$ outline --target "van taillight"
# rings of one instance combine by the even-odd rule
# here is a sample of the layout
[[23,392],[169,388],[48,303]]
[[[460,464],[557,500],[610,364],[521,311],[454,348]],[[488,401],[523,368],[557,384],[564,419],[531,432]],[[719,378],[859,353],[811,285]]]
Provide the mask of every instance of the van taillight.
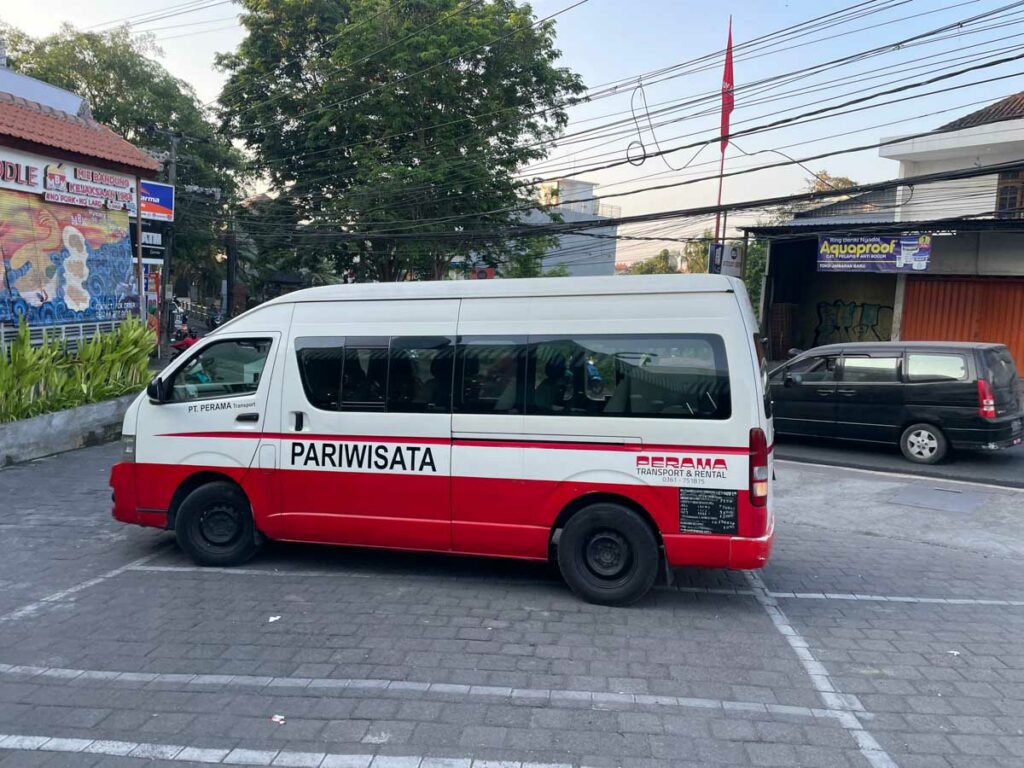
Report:
[[754,428],[750,430],[749,447],[750,468],[749,485],[749,496],[751,505],[760,507],[767,504],[769,476],[769,465],[768,446],[765,432],[759,428]]
[[983,378],[978,378],[978,414],[983,418],[991,419],[996,418],[996,411],[993,390],[989,381]]

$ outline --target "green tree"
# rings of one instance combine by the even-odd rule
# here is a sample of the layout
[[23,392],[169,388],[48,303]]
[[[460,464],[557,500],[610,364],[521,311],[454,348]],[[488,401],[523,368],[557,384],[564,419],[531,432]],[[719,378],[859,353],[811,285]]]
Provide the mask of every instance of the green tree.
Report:
[[744,281],[755,315],[759,314],[762,285],[767,259],[768,241],[764,239],[753,239],[748,241],[744,258]]
[[805,185],[806,192],[825,192],[841,190],[857,186],[857,182],[845,176],[836,176],[823,169],[815,173],[808,179]]
[[545,255],[549,250],[558,245],[559,239],[554,236],[541,236],[524,239],[510,250],[505,261],[500,263],[497,267],[498,274],[503,278],[554,277],[569,276],[569,269],[563,264],[544,270],[543,261]]
[[666,274],[678,272],[679,257],[678,253],[671,252],[667,249],[662,249],[658,254],[652,257],[634,264],[628,269],[627,273],[631,275],[658,274]]
[[[0,36],[6,39],[12,69],[76,93],[87,100],[93,117],[139,147],[167,149],[167,140],[159,131],[183,133],[177,179],[178,188],[188,184],[222,189],[225,200],[235,192],[237,174],[244,164],[242,155],[217,133],[216,126],[189,84],[173,76],[152,57],[161,53],[149,37],[132,34],[127,27],[105,32],[84,32],[64,24],[57,33],[37,39],[9,26],[0,24]],[[175,225],[175,257],[183,268],[181,273],[216,271],[213,255],[221,249],[221,205],[212,198],[193,197],[179,191]]]
[[553,22],[538,23],[530,6],[511,0],[348,0],[240,0],[247,35],[236,52],[220,55],[217,63],[228,76],[221,97],[220,115],[227,133],[244,143],[273,188],[288,196],[321,244],[330,243],[337,270],[353,269],[360,279],[397,280],[413,277],[442,278],[455,256],[503,262],[524,245],[507,239],[456,243],[425,239],[358,240],[357,234],[393,231],[409,234],[490,229],[516,223],[533,193],[512,175],[529,162],[545,156],[544,141],[558,134],[568,121],[565,109],[584,90],[579,76],[557,64]]
[[703,232],[701,238],[687,242],[683,249],[682,262],[687,273],[693,274],[708,273],[708,257],[709,245],[713,236],[712,230],[708,229]]

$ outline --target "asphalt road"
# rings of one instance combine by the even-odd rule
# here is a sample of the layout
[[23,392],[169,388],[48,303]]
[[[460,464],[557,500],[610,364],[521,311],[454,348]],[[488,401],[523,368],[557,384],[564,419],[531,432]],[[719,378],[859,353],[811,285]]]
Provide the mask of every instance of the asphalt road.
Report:
[[1024,445],[992,452],[968,451],[955,452],[943,463],[931,466],[915,464],[905,460],[896,446],[828,441],[823,439],[801,438],[776,435],[775,454],[777,458],[810,463],[917,475],[926,477],[984,483],[1016,488],[1024,488]]
[[119,525],[110,519],[107,474],[119,448],[111,444],[0,470],[0,767],[7,768],[265,765],[325,768],[711,768],[767,766],[822,768],[1019,768],[1024,755],[1024,524],[1017,512],[1024,494],[780,462],[774,505],[778,518],[775,552],[766,570],[757,574],[687,568],[632,609],[605,608],[578,602],[545,564],[271,544],[242,569],[197,569],[178,551],[171,534]]

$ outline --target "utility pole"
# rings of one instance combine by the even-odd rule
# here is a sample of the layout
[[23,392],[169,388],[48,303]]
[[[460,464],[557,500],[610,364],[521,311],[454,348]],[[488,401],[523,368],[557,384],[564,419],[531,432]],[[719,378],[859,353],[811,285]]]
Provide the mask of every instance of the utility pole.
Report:
[[[168,228],[168,235],[164,253],[162,296],[159,298],[161,310],[161,327],[165,330],[161,337],[161,353],[169,350],[169,345],[173,337],[173,315],[171,311],[174,292],[172,273],[174,246],[174,226],[172,222]],[[175,186],[176,180],[178,147],[181,139],[181,133],[167,132],[170,142],[170,151],[167,169],[168,184]]]
[[225,322],[231,318],[232,314],[237,262],[237,239],[235,231],[233,212],[229,211],[228,218],[228,226],[225,241],[225,249],[227,258],[226,265],[226,299],[222,308],[223,319]]

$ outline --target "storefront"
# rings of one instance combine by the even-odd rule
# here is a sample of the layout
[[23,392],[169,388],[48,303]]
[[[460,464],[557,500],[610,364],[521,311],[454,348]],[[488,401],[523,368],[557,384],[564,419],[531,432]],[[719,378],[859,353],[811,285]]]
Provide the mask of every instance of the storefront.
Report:
[[1024,361],[1024,233],[1013,231],[1019,222],[1003,220],[958,221],[954,230],[948,222],[915,222],[913,230],[899,230],[897,224],[864,223],[827,226],[794,224],[749,229],[750,236],[770,238],[761,317],[773,361],[786,358],[791,348],[806,348],[835,342],[905,340],[989,341],[1007,344],[1018,362]]
[[0,324],[15,325],[23,318],[32,326],[117,320],[139,312],[140,250],[133,248],[129,217],[134,216],[138,202],[139,175],[156,173],[158,163],[98,123],[19,100],[11,102],[0,99],[0,296]]

